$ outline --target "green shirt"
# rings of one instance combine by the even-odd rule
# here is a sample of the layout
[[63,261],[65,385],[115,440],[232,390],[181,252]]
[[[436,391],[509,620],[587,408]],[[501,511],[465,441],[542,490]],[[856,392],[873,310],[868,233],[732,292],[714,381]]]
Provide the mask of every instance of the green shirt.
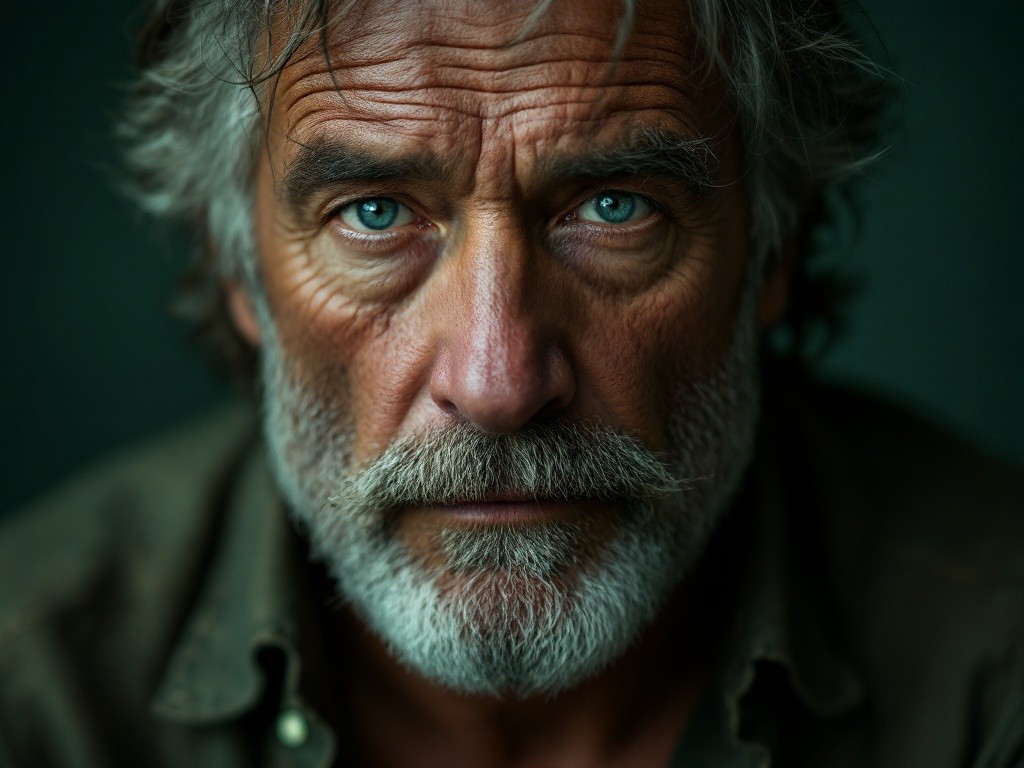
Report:
[[[687,767],[999,768],[1024,765],[1024,485],[1018,473],[887,405],[827,389],[798,389],[768,400],[756,457],[740,500],[708,552],[723,561],[706,587],[729,621],[710,683],[680,739],[673,765]],[[298,766],[354,765],[342,734],[327,724],[346,722],[324,676],[332,651],[322,629],[327,592],[290,522],[272,481],[252,412],[241,407],[99,468],[8,521],[0,531],[0,766]]]

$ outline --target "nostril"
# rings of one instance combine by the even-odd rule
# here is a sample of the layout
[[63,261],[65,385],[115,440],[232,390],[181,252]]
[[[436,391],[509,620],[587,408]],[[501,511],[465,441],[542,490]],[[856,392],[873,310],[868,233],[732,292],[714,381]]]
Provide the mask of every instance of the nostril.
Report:
[[461,414],[459,409],[454,402],[445,398],[435,398],[435,403],[440,410],[447,416],[460,416]]
[[557,397],[552,398],[538,410],[534,418],[537,421],[545,421],[555,416],[561,409],[561,398]]

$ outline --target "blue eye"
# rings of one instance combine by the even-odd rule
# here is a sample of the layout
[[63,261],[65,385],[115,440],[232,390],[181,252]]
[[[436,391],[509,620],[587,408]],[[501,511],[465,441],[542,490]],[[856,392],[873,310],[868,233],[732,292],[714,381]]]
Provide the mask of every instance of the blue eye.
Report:
[[645,198],[633,193],[614,190],[606,190],[591,198],[578,209],[577,214],[579,218],[588,221],[607,224],[623,224],[642,219],[651,214],[654,206]]
[[413,212],[406,206],[391,198],[381,197],[379,198],[368,198],[356,201],[346,206],[340,211],[340,219],[346,226],[355,231],[362,232],[380,232],[394,227],[401,226],[411,223],[415,218]]

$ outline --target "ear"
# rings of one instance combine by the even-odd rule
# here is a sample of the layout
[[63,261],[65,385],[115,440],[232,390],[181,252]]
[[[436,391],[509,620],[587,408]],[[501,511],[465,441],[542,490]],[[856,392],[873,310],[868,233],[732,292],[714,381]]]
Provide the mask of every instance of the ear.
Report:
[[765,276],[759,303],[757,316],[758,324],[761,330],[768,330],[779,321],[787,305],[791,278],[795,266],[796,258],[794,244],[790,239],[784,243],[782,255],[771,264]]
[[228,311],[236,329],[243,338],[253,347],[260,347],[262,336],[250,294],[236,281],[225,281],[223,285]]

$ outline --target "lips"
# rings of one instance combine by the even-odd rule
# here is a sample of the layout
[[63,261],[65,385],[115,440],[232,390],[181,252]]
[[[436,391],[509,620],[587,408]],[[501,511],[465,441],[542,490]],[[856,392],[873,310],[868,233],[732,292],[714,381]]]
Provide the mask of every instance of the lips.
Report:
[[566,499],[537,498],[529,494],[520,492],[503,492],[489,495],[482,500],[450,503],[436,506],[435,509],[447,516],[478,523],[497,524],[538,523],[565,519],[589,513],[597,503],[588,499]]

